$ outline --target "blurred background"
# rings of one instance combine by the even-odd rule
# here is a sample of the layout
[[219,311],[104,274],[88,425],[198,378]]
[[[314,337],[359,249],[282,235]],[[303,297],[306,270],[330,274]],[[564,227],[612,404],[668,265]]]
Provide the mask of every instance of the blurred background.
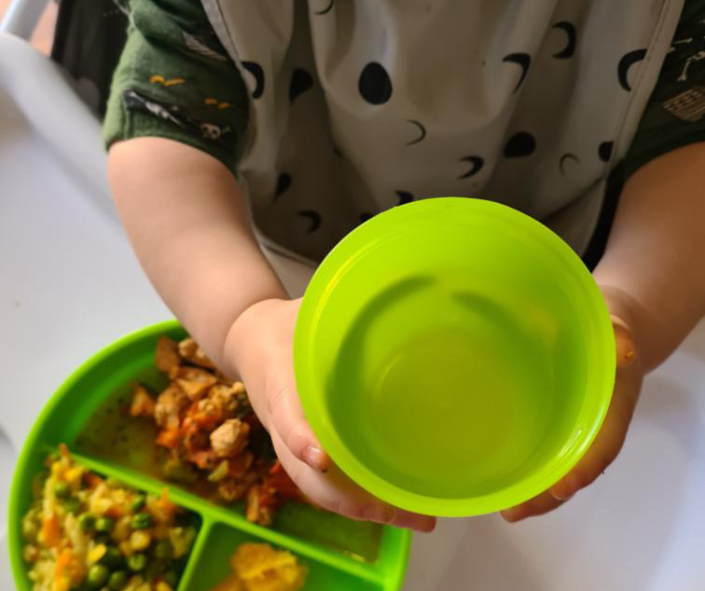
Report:
[[[57,3],[53,1],[49,2],[45,11],[38,24],[38,25],[31,38],[32,45],[45,54],[49,55],[53,38],[54,29],[57,15]],[[0,17],[1,19],[12,0],[0,0]]]

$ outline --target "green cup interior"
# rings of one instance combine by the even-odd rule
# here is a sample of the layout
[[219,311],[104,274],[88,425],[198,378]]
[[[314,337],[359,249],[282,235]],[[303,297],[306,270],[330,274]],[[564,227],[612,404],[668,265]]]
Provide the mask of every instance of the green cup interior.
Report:
[[610,401],[615,369],[614,339],[606,307],[596,284],[578,256],[557,236],[536,221],[512,209],[488,201],[460,198],[422,200],[381,214],[349,234],[321,264],[305,293],[296,329],[295,364],[297,384],[306,415],[318,437],[342,470],[370,492],[399,507],[423,513],[448,516],[474,515],[508,508],[545,490],[565,475],[584,453],[600,427]]

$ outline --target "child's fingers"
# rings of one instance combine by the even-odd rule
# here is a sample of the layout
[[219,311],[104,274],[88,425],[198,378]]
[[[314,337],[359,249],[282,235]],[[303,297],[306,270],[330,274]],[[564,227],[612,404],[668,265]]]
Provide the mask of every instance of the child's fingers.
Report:
[[609,410],[601,429],[589,450],[571,472],[546,492],[517,507],[502,512],[502,516],[509,522],[516,522],[531,516],[539,515],[555,509],[598,478],[615,459],[622,447],[638,397],[642,378],[640,371],[632,366],[618,370],[615,388]]
[[541,515],[551,511],[563,504],[564,501],[558,500],[546,492],[520,505],[506,510],[501,511],[501,515],[506,522],[510,523],[514,523],[529,517]]
[[551,488],[552,495],[558,499],[568,499],[579,490],[591,484],[616,458],[623,445],[632,416],[637,402],[642,380],[641,373],[630,368],[624,368],[618,370],[615,388],[609,410],[602,427],[591,447],[575,468],[563,479]]
[[296,392],[290,385],[294,380],[283,379],[277,382],[269,398],[269,413],[271,418],[272,436],[276,432],[282,441],[295,457],[317,470],[325,471],[332,465],[329,457],[323,450],[320,444],[307,423]]
[[283,466],[291,478],[303,492],[324,509],[340,514],[352,519],[374,521],[425,532],[432,531],[435,526],[436,518],[415,514],[394,508],[378,500],[356,485],[334,466],[325,474],[298,460],[276,431],[272,431],[272,438],[275,449]]

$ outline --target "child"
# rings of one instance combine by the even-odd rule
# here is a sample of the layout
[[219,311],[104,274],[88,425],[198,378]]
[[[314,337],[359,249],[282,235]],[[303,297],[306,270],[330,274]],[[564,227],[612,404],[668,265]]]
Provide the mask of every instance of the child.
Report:
[[291,301],[260,250],[249,215],[273,246],[317,262],[353,227],[381,210],[419,198],[446,195],[482,196],[509,204],[545,222],[589,262],[598,262],[593,272],[612,313],[620,365],[610,412],[591,450],[571,473],[541,496],[502,513],[509,522],[553,510],[602,473],[621,449],[645,373],[664,361],[702,316],[705,305],[705,246],[701,225],[705,215],[705,144],[705,0],[538,0],[530,3],[507,0],[313,0],[303,1],[131,0],[128,41],[114,79],[105,128],[110,178],[119,212],[142,265],[166,303],[224,371],[242,375],[258,415],[269,430],[282,463],[301,489],[322,506],[349,516],[429,531],[435,519],[388,507],[355,486],[334,467],[306,424],[299,404],[292,371],[292,335],[300,301]]

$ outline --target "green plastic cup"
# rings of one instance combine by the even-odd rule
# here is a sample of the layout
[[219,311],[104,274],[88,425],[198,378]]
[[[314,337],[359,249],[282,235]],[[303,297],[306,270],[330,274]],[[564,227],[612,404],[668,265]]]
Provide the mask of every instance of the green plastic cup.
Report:
[[411,511],[442,516],[472,516],[518,505],[552,486],[574,466],[592,443],[609,407],[615,374],[615,341],[606,305],[588,269],[566,243],[539,222],[504,205],[468,198],[438,198],[416,202],[382,213],[353,231],[332,250],[315,273],[304,296],[297,323],[294,350],[296,380],[305,414],[324,448],[351,479],[382,500]]

